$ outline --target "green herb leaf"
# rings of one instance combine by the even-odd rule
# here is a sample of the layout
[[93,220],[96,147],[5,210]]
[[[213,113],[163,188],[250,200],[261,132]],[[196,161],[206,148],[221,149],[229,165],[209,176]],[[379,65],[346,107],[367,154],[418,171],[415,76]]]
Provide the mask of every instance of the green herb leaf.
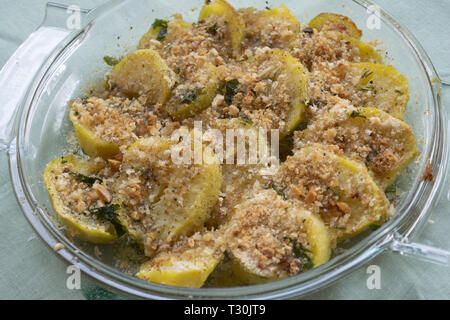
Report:
[[163,27],[167,28],[168,26],[168,21],[166,20],[159,19],[155,19],[153,23],[152,24],[152,28],[154,29],[158,27]]
[[369,70],[365,72],[361,77],[362,79],[366,79],[367,78],[371,75],[374,74],[372,73],[374,72]]
[[96,177],[92,177],[88,176],[78,173],[73,172],[69,172],[69,174],[74,175],[76,180],[83,183],[87,184],[87,185],[91,186],[97,181],[99,181],[101,183],[102,183],[102,179]]
[[330,187],[328,187],[328,189],[338,200],[341,196],[339,192],[338,192],[334,189]]
[[238,93],[238,89],[240,84],[238,80],[237,79],[233,79],[225,83],[225,91],[224,98],[227,104],[230,105],[232,104],[233,97]]
[[90,98],[86,95],[83,95],[80,99],[82,104],[84,105],[88,102],[86,101]]
[[304,121],[306,122],[301,122],[297,127],[295,130],[298,131],[303,131],[307,129],[308,123],[309,122]]
[[272,184],[271,187],[278,195],[282,196],[284,200],[286,200],[286,196],[285,195],[284,190],[280,189],[274,184]]
[[161,28],[157,36],[157,40],[160,41],[164,40],[167,33],[167,28],[163,28],[165,27]]
[[116,218],[116,211],[120,209],[120,205],[116,204],[113,204],[111,205],[91,210],[90,213],[98,216],[107,220],[111,222],[115,220]]
[[210,34],[214,36],[218,33],[217,32],[218,27],[217,23],[214,23],[214,24],[206,28],[206,31]]
[[106,64],[110,66],[114,66],[118,64],[120,61],[121,60],[110,56],[104,56],[103,59]]
[[121,224],[117,221],[117,215],[116,211],[120,209],[120,205],[116,204],[106,206],[91,210],[90,213],[99,217],[107,220],[113,224],[119,236],[125,233],[123,229]]
[[364,118],[366,119],[367,117],[363,115],[358,111],[353,111],[350,115],[351,118],[358,118],[356,117]]
[[162,28],[159,31],[156,39],[159,41],[162,41],[165,37],[167,33],[168,23],[168,21],[160,19],[155,19],[152,25],[153,30],[154,29],[160,27]]
[[188,103],[196,102],[197,100],[198,95],[202,92],[204,88],[195,88],[194,90],[190,91],[189,91],[185,94],[184,95],[181,101],[181,103],[190,104]]
[[395,92],[401,95],[405,94],[404,93],[403,91],[396,89]]
[[374,86],[372,85],[367,85],[365,86],[361,86],[361,91],[366,91],[364,92],[372,91],[374,90]]
[[292,244],[293,254],[296,259],[300,259],[306,261],[303,267],[304,270],[308,270],[314,267],[314,263],[313,262],[309,256],[310,255],[307,254],[312,252],[306,248],[300,243],[298,243],[297,239],[293,239],[288,237],[284,237],[284,240],[289,240]]
[[249,119],[245,116],[244,116],[240,118],[240,120],[247,124],[249,124],[253,123],[252,120]]

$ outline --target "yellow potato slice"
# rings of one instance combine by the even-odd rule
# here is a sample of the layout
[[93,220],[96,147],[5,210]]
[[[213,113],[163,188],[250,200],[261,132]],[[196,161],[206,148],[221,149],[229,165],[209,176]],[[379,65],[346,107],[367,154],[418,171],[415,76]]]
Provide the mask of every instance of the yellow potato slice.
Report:
[[233,55],[237,56],[241,49],[241,45],[245,37],[245,23],[242,18],[234,8],[227,2],[223,0],[215,0],[211,3],[203,6],[199,15],[199,21],[204,20],[210,21],[213,23],[217,23],[217,26],[225,28],[225,39],[229,42]]
[[325,33],[325,37],[327,37],[334,41],[344,42],[350,44],[354,48],[358,49],[359,53],[359,62],[367,62],[381,64],[383,63],[383,58],[377,49],[369,43],[365,42],[341,32],[330,30]]
[[374,223],[379,223],[391,214],[390,204],[383,192],[375,183],[364,165],[352,160],[336,155],[337,147],[328,147],[318,144],[310,144],[298,150],[282,164],[275,180],[278,189],[283,191],[287,199],[295,200],[305,204],[307,209],[315,213],[319,214],[332,233],[339,241],[363,231]]
[[410,94],[409,86],[407,78],[390,65],[382,65],[371,63],[356,63],[351,65],[350,73],[355,79],[359,79],[356,84],[356,91],[360,94],[362,101],[362,107],[374,107],[386,112],[399,119],[403,119],[403,115],[406,107],[409,100]]
[[359,50],[360,54],[360,60],[361,62],[365,62],[381,64],[383,63],[383,58],[373,46],[366,42],[361,41],[353,39],[352,40],[352,41],[356,46]]
[[77,115],[77,113],[72,107],[69,112],[69,117],[72,123],[80,145],[84,153],[94,158],[97,157],[101,157],[105,159],[109,159],[112,158],[120,152],[119,145],[107,142],[96,136],[94,132],[89,128],[81,123]]
[[359,40],[362,36],[362,32],[351,19],[345,16],[339,14],[331,13],[321,13],[309,22],[309,26],[316,29],[320,31],[325,27],[329,30],[337,31]]
[[280,132],[280,139],[288,135],[304,120],[305,114],[307,95],[307,89],[309,78],[308,72],[304,66],[296,59],[289,54],[279,49],[273,50],[274,54],[278,56],[283,63],[286,73],[286,77],[291,94],[292,93],[290,110],[287,115],[285,127]]
[[180,18],[176,17],[174,20],[168,21],[156,19],[148,31],[140,40],[138,47],[138,49],[147,49],[151,47],[151,40],[165,41],[169,42],[176,37],[181,37],[185,31],[188,31],[193,25],[184,21]]
[[160,245],[164,243],[170,243],[181,235],[189,235],[202,226],[208,217],[219,196],[222,179],[221,168],[214,154],[205,149],[203,156],[203,163],[198,165],[190,164],[177,164],[173,162],[171,149],[176,143],[164,138],[151,137],[139,140],[128,149],[124,156],[122,164],[122,173],[115,183],[114,190],[118,200],[122,205],[122,209],[118,212],[119,220],[133,239],[145,247],[146,255],[153,256]]
[[98,162],[78,159],[73,156],[66,156],[55,159],[48,164],[43,174],[43,179],[46,187],[57,218],[65,227],[70,235],[86,241],[98,244],[109,243],[117,239],[117,234],[114,226],[111,222],[107,220],[86,212],[81,213],[76,210],[76,204],[67,202],[66,196],[68,196],[69,189],[75,186],[84,185],[85,183],[79,182],[76,177],[76,174],[80,174],[95,180],[93,177],[101,168]]
[[[279,86],[269,94],[274,97],[272,103],[281,106],[274,112],[265,104],[245,106],[241,107],[241,112],[248,115],[249,120],[256,127],[260,126],[269,129],[279,129],[279,135],[280,139],[288,135],[304,120],[305,116],[306,102],[308,97],[307,92],[307,88],[309,81],[309,74],[307,70],[300,62],[285,51],[280,49],[273,49],[258,56],[252,58],[250,62],[249,72],[258,74],[257,81],[261,84],[268,81],[279,81]],[[270,118],[279,117],[279,121],[272,121],[272,119],[264,119],[270,111],[274,113]],[[279,91],[284,91],[288,101],[284,101],[285,97]],[[233,103],[243,104],[234,98]],[[245,92],[248,89],[244,86],[240,89]],[[263,114],[260,109],[269,109]]]
[[413,160],[418,155],[417,142],[410,126],[404,122],[376,108],[363,108],[343,107],[339,106],[320,116],[302,133],[302,143],[309,143],[319,142],[319,143],[339,146],[346,156],[365,164],[374,180],[381,189],[385,190],[394,182],[396,178]]
[[123,58],[112,70],[108,77],[108,83],[110,88],[118,88],[119,90],[132,97],[146,95],[148,104],[165,103],[169,98],[171,93],[171,89],[173,85],[173,73],[164,61],[156,51],[149,49],[143,49],[134,52]]
[[[301,24],[295,15],[284,5],[281,5],[272,9],[259,11],[251,10],[247,10],[243,11],[244,16],[243,17],[247,24],[246,29],[246,36],[250,42],[255,41],[261,47],[268,46],[272,48],[288,48],[300,31]],[[274,35],[274,28],[278,31],[276,35]]]
[[183,97],[182,101],[174,101],[173,104],[171,99],[168,104],[168,113],[174,118],[180,120],[193,116],[201,112],[210,106],[212,102],[216,95],[219,83],[219,80],[217,74],[216,67],[210,63],[205,66],[205,70],[208,76],[208,81],[205,87],[192,90],[186,94],[187,96]]
[[227,241],[228,251],[231,257],[234,274],[242,281],[249,284],[254,284],[277,280],[315,267],[328,261],[331,253],[330,238],[326,227],[319,217],[297,205],[283,199],[282,195],[278,194],[275,190],[269,189],[257,193],[252,199],[245,201],[238,206],[227,229],[229,237]]
[[208,277],[214,270],[218,264],[222,259],[222,254],[215,248],[214,244],[207,243],[198,245],[192,248],[188,246],[165,252],[158,253],[155,257],[141,265],[140,269],[136,276],[144,280],[162,284],[181,287],[198,288],[202,287]]
[[261,16],[266,18],[267,19],[265,20],[274,18],[275,19],[283,20],[289,23],[290,27],[291,30],[294,31],[299,32],[300,30],[300,22],[296,16],[290,11],[288,7],[284,5],[279,6],[272,9],[260,11]]

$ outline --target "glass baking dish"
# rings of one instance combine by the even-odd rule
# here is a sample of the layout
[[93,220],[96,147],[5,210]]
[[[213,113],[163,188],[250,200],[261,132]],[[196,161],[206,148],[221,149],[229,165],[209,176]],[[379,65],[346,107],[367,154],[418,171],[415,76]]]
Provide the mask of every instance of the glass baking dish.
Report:
[[[270,1],[271,6],[286,4],[304,23],[320,12],[336,12],[351,17],[364,32],[364,40],[382,40],[387,49],[386,61],[392,64],[409,79],[412,95],[405,117],[419,141],[420,156],[397,181],[397,188],[396,205],[396,213],[390,221],[375,231],[367,232],[344,244],[344,251],[319,267],[290,278],[266,284],[233,288],[212,288],[192,289],[173,287],[146,282],[117,270],[109,258],[97,259],[89,248],[68,240],[56,221],[41,176],[46,164],[70,148],[66,137],[73,131],[69,120],[67,104],[69,100],[82,95],[85,89],[100,81],[108,68],[103,62],[104,55],[121,56],[134,50],[138,41],[154,19],[181,13],[186,20],[195,21],[202,2],[171,0],[112,0],[92,11],[49,2],[44,22],[15,53],[0,72],[0,97],[3,103],[0,107],[0,149],[8,153],[10,164],[10,174],[15,193],[24,214],[42,240],[51,248],[60,242],[64,247],[54,253],[69,263],[76,265],[86,274],[108,289],[134,297],[149,298],[252,298],[266,299],[299,297],[341,278],[374,258],[386,249],[439,264],[450,266],[450,252],[410,241],[420,230],[435,204],[446,197],[443,193],[448,175],[448,125],[445,111],[441,104],[442,85],[430,60],[420,45],[411,34],[378,7],[365,0],[350,0],[332,1],[318,0],[298,1],[292,0]],[[429,161],[434,173],[433,181],[423,181],[422,175]],[[265,1],[246,1],[245,6],[253,6],[262,9],[267,5]],[[244,6],[239,1],[229,1],[236,7]]]

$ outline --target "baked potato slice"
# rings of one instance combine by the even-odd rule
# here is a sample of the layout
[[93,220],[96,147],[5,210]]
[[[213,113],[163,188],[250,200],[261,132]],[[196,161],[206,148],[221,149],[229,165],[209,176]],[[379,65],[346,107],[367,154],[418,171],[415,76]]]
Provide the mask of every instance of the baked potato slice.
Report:
[[[247,24],[246,35],[250,42],[256,41],[259,47],[267,46],[273,48],[288,48],[300,31],[301,24],[295,15],[284,5],[280,5],[280,6],[270,9],[258,11],[252,10],[247,10],[243,12],[245,20]],[[274,28],[278,31],[275,35],[274,33]]]
[[321,143],[327,145],[337,145],[346,157],[353,159],[365,164],[374,180],[381,189],[385,190],[394,182],[396,178],[413,160],[418,155],[417,142],[410,126],[404,122],[376,108],[361,108],[357,109],[351,106],[346,108],[339,106],[319,116],[301,135],[301,143]]
[[108,86],[113,89],[117,88],[122,92],[131,97],[134,97],[143,95],[147,96],[147,104],[155,104],[159,103],[164,104],[169,98],[171,93],[171,89],[174,83],[173,76],[173,72],[157,52],[151,49],[143,49],[134,52],[123,58],[112,70],[108,77]]
[[152,40],[163,41],[167,40],[169,42],[175,37],[183,36],[183,32],[187,31],[192,28],[192,24],[183,21],[181,17],[177,17],[173,20],[169,21],[159,19],[155,19],[151,27],[145,35],[141,38],[139,42],[138,49],[150,49]]
[[215,0],[211,3],[203,6],[199,15],[199,21],[205,20],[213,24],[216,23],[219,28],[221,27],[225,28],[225,40],[228,41],[233,55],[237,56],[241,49],[241,45],[245,37],[245,22],[239,14],[227,1],[221,0]]
[[320,218],[296,204],[287,201],[275,190],[269,189],[257,193],[253,198],[238,205],[227,230],[229,237],[227,241],[228,250],[232,263],[233,273],[242,281],[249,284],[262,283],[277,280],[315,267],[328,261],[331,254],[331,244],[328,230]]
[[199,165],[173,163],[171,147],[175,147],[175,142],[165,138],[152,137],[139,140],[129,147],[123,158],[121,174],[113,187],[118,200],[123,205],[118,214],[118,219],[133,239],[144,247],[147,256],[153,256],[161,244],[170,243],[182,235],[189,235],[201,227],[208,218],[212,208],[218,199],[222,180],[221,168],[214,154],[206,149],[203,155],[203,163]]
[[207,243],[205,244],[197,244],[192,248],[186,245],[181,248],[173,249],[169,251],[158,253],[155,257],[141,265],[139,271],[136,276],[144,280],[162,284],[181,287],[198,288],[202,287],[208,277],[214,270],[221,260],[223,255],[216,249],[213,243]]
[[[105,187],[97,182],[102,180],[95,176],[102,167],[100,161],[79,159],[72,156],[64,156],[49,162],[43,174],[44,183],[46,187],[57,218],[66,229],[70,236],[73,236],[92,243],[100,244],[109,243],[117,239],[117,233],[114,224],[98,214],[100,208],[92,209],[84,205],[88,200],[84,198],[93,197],[87,194],[94,192],[94,195],[97,189],[104,192]],[[99,199],[89,199],[93,203]],[[105,209],[109,202],[104,201]]]
[[291,93],[292,93],[290,109],[287,115],[284,128],[280,132],[280,139],[288,135],[304,120],[305,116],[306,102],[308,98],[307,95],[307,88],[309,80],[309,75],[307,70],[299,61],[283,50],[278,49],[274,49],[273,52],[282,61],[286,74],[286,80]]
[[210,63],[205,66],[205,70],[208,79],[207,84],[203,87],[194,89],[187,92],[179,99],[175,97],[176,101],[170,100],[168,104],[168,113],[175,119],[182,120],[200,113],[211,105],[212,102],[216,95],[219,84],[219,80],[217,74],[216,67]]
[[292,31],[296,31],[299,32],[300,30],[300,22],[298,19],[291,11],[286,5],[281,5],[272,9],[264,10],[263,10],[259,12],[261,16],[265,18],[266,20],[269,19],[282,20],[288,22]]
[[116,155],[120,153],[119,145],[105,141],[100,137],[96,136],[92,129],[87,126],[81,122],[78,113],[73,106],[72,106],[69,112],[69,117],[72,123],[80,145],[84,153],[93,158],[97,157],[101,157],[105,159],[111,159]]
[[371,225],[382,221],[391,215],[390,204],[384,193],[375,183],[364,165],[336,154],[338,151],[337,147],[325,146],[318,144],[310,144],[298,150],[282,164],[275,180],[278,189],[283,191],[287,199],[297,200],[305,204],[306,208],[312,212],[320,215],[334,237],[340,241],[363,231]]
[[361,97],[362,101],[361,107],[374,107],[386,112],[399,119],[403,119],[403,115],[409,100],[410,94],[409,86],[407,78],[391,65],[383,65],[371,63],[356,63],[351,65],[350,72],[353,77],[358,80],[355,89]]
[[[240,114],[246,115],[247,119],[256,127],[260,126],[269,129],[278,129],[280,139],[288,135],[304,120],[305,116],[306,101],[308,100],[307,88],[309,81],[309,74],[307,70],[300,62],[285,51],[280,49],[270,49],[266,48],[250,59],[248,73],[257,75],[254,87],[266,86],[266,91],[264,94],[269,102],[263,102],[258,99],[252,99],[253,102],[249,104],[242,100],[242,94],[240,100],[234,96],[232,103],[241,106]],[[238,90],[245,92],[254,89],[241,85]],[[278,83],[276,89],[268,85],[276,81]],[[279,108],[273,109],[274,104]],[[245,83],[244,79],[241,83]]]
[[360,61],[363,62],[381,64],[383,63],[383,59],[382,57],[376,49],[371,45],[369,43],[353,39],[352,38],[353,42],[359,50],[360,54]]
[[362,36],[362,32],[351,19],[345,16],[339,14],[331,13],[321,13],[318,15],[309,22],[309,27],[314,28],[320,31],[325,28],[343,33],[355,39],[360,40]]

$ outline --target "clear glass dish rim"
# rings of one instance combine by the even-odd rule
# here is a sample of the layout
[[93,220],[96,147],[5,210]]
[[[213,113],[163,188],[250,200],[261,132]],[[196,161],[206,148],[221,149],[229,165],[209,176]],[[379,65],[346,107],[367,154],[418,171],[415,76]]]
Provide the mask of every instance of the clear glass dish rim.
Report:
[[[339,279],[373,258],[383,251],[395,232],[399,233],[404,238],[410,237],[417,232],[437,198],[446,170],[446,150],[445,135],[443,131],[445,117],[442,109],[439,92],[440,87],[436,71],[430,59],[418,41],[411,34],[384,11],[380,10],[382,19],[394,28],[414,53],[428,77],[429,85],[433,98],[432,112],[434,117],[431,141],[427,149],[423,151],[424,159],[431,159],[436,177],[432,184],[424,184],[417,176],[407,198],[392,219],[359,243],[326,264],[302,274],[278,281],[260,285],[232,288],[210,288],[196,289],[173,287],[146,282],[137,278],[123,273],[98,261],[80,250],[72,243],[56,228],[44,209],[39,207],[25,178],[22,166],[21,154],[25,154],[22,142],[25,138],[29,113],[39,97],[40,90],[63,57],[76,47],[76,43],[89,28],[90,22],[80,31],[71,33],[52,53],[34,79],[27,93],[25,102],[21,105],[16,121],[17,137],[11,144],[9,151],[11,179],[17,199],[27,219],[44,242],[51,248],[58,242],[64,244],[64,249],[57,252],[57,256],[70,263],[75,264],[87,275],[113,291],[136,297],[159,299],[172,298],[245,298],[274,299],[286,298],[303,295]],[[89,13],[91,22],[122,2],[118,0],[112,0]],[[350,0],[364,8],[374,5],[368,0]],[[425,160],[421,160],[420,173],[425,168]],[[413,207],[417,212],[413,217],[409,214]]]

